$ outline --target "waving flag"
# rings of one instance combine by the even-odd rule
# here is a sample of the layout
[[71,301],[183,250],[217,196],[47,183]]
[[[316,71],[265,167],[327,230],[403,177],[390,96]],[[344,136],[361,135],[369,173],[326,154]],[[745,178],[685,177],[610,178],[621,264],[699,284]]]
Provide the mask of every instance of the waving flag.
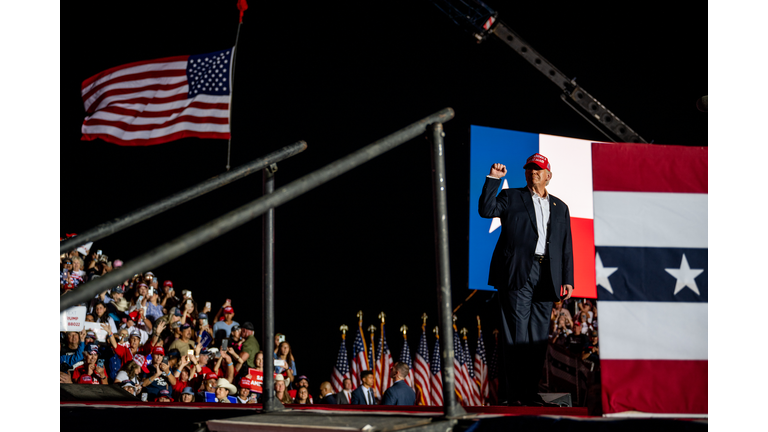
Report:
[[433,352],[430,365],[431,365],[430,397],[432,406],[442,406],[444,402],[443,395],[442,375],[441,368],[441,357],[439,340],[439,336],[437,336],[434,346]]
[[342,335],[342,340],[337,357],[337,361],[334,367],[331,382],[333,388],[336,393],[343,391],[343,382],[345,378],[350,378],[348,358],[345,342],[345,334]]
[[431,372],[430,374],[429,355],[424,324],[422,327],[422,334],[420,339],[419,346],[415,359],[415,370],[412,372],[415,377],[415,386],[414,390],[416,394],[416,401],[417,405],[431,406],[430,384]]
[[464,359],[464,354],[460,338],[454,324],[454,364],[456,383],[456,389],[457,395],[462,405],[471,405],[472,402],[469,384],[470,380]]
[[469,289],[494,290],[487,284],[492,255],[501,231],[499,219],[488,220],[479,216],[477,205],[485,179],[493,162],[507,165],[507,173],[500,185],[500,189],[525,187],[526,183],[523,167],[527,158],[537,152],[546,156],[551,161],[553,178],[547,190],[565,202],[569,206],[574,259],[574,297],[585,298],[596,298],[595,277],[595,251],[594,247],[591,145],[590,141],[543,134],[537,134],[483,127],[473,125],[470,129],[471,138],[470,163],[470,198],[469,215]]
[[482,330],[478,324],[478,342],[474,360],[474,380],[476,385],[480,392],[479,394],[481,402],[483,406],[489,395],[488,380],[488,367],[486,359],[486,352],[483,339]]
[[411,357],[409,347],[407,343],[407,337],[405,333],[403,334],[404,338],[403,347],[400,355],[399,362],[406,363],[409,367],[409,373],[405,380],[406,384],[413,389],[414,387],[414,375],[412,358]]
[[603,413],[610,414],[628,411],[675,415],[706,415],[708,410],[708,222],[707,148],[632,144],[592,144],[596,259],[596,275],[600,316],[599,353],[601,368]]
[[99,138],[110,143],[127,146],[145,146],[159,144],[187,137],[230,139],[229,113],[232,85],[231,72],[233,48],[207,54],[178,56],[138,62],[117,66],[90,77],[82,83],[81,94],[87,116],[82,126],[82,140],[92,140]]
[[479,388],[476,384],[475,379],[475,375],[467,337],[465,333],[462,340],[464,341],[463,348],[463,361],[468,373],[468,378],[469,404],[475,406],[479,406],[483,405],[480,395]]
[[367,356],[367,352],[364,339],[362,335],[362,319],[359,323],[358,331],[354,340],[353,347],[353,355],[351,376],[353,387],[355,390],[362,382],[360,378],[362,371],[370,370]]
[[375,394],[378,399],[382,398],[385,391],[391,386],[390,369],[393,363],[390,351],[386,342],[385,329],[385,325],[382,321],[381,328],[381,336],[379,343],[377,355],[375,379]]

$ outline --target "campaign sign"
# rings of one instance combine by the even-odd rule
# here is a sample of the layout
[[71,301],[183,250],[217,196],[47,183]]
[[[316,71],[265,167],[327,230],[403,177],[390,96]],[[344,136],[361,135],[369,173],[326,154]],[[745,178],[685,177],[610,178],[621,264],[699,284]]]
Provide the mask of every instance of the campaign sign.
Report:
[[76,306],[68,309],[61,313],[60,318],[60,331],[73,332],[81,332],[84,328],[86,310],[86,306]]
[[[249,368],[249,372],[247,376],[241,380],[241,387],[247,387],[252,390],[258,393],[262,393],[263,379],[263,371],[258,370],[253,368]],[[275,379],[278,373],[274,373]]]
[[526,187],[524,166],[527,158],[538,152],[547,157],[551,165],[552,179],[546,190],[568,204],[571,220],[571,227],[574,258],[574,297],[585,298],[596,298],[593,194],[592,179],[591,141],[556,136],[499,129],[472,125],[470,129],[470,189],[469,212],[469,258],[468,289],[495,290],[488,283],[489,268],[493,252],[502,230],[499,218],[486,219],[479,216],[478,205],[483,186],[493,164],[500,163],[506,166],[507,173],[500,183],[498,193],[503,189]]
[[[205,400],[205,402],[210,402],[214,403],[219,402],[216,397],[215,393],[209,392],[204,392]],[[232,403],[236,403],[238,402],[236,397],[231,396],[227,396],[227,399]]]
[[83,324],[85,329],[93,331],[96,335],[98,342],[106,342],[107,332],[102,328],[101,323],[89,322],[84,322]]
[[205,331],[204,330],[201,334],[201,343],[204,348],[208,348],[208,347],[213,341],[212,337]]

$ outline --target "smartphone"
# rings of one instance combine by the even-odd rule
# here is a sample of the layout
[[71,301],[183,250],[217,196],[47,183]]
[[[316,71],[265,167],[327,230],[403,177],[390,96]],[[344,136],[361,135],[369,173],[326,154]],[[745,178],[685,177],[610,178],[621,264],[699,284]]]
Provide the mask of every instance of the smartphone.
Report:
[[191,357],[192,356],[194,356],[194,351],[193,349],[189,349],[187,352],[187,355]]
[[227,340],[226,338],[222,340],[221,347],[221,351],[226,351],[228,347],[228,338]]
[[103,368],[104,366],[104,359],[98,359],[97,364],[98,366]]
[[279,335],[278,341],[281,343],[285,341],[285,335],[281,335],[280,337]]
[[205,319],[201,319],[201,327],[206,327],[208,325],[208,321],[206,317]]
[[190,299],[188,299],[186,303],[189,304],[193,304],[193,301]]
[[192,295],[191,291],[187,291],[186,293],[186,297],[189,298],[193,297],[192,296]]
[[226,299],[226,300],[225,304],[229,306],[230,304],[231,306],[231,299]]
[[215,355],[215,358],[220,358],[221,356],[221,352],[219,351],[217,351]]
[[143,295],[140,295],[137,301],[137,303],[140,303],[143,299],[144,298]]
[[280,359],[275,359],[274,362],[274,366],[281,367],[285,367],[285,361]]
[[97,256],[101,256],[102,254],[102,250],[97,250]]
[[211,308],[211,302],[206,302],[205,307],[210,310]]
[[150,297],[154,296],[154,288],[152,287],[150,287],[148,292],[148,296]]

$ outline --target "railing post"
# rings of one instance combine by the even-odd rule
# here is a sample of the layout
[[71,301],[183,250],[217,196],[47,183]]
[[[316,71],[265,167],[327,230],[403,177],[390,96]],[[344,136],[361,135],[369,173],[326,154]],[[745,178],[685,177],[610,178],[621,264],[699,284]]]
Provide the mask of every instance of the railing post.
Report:
[[[274,208],[270,208],[262,217],[263,246],[262,251],[262,300],[263,350],[264,354],[262,395],[263,399],[263,411],[267,413],[287,410],[282,402],[276,399],[274,392],[274,362],[272,356],[272,345],[274,338]],[[273,164],[263,169],[263,196],[270,195],[274,190],[274,174],[277,169],[277,165]]]
[[437,291],[440,333],[443,337],[439,338],[441,353],[441,363],[443,387],[444,414],[446,418],[455,419],[466,415],[466,411],[457,403],[455,391],[454,348],[453,343],[452,310],[448,232],[446,179],[445,173],[444,144],[443,140],[444,134],[442,123],[437,122],[431,124],[428,129],[431,133],[431,139],[433,146],[432,156],[433,178],[433,194],[435,229],[436,259],[438,278],[438,287]]

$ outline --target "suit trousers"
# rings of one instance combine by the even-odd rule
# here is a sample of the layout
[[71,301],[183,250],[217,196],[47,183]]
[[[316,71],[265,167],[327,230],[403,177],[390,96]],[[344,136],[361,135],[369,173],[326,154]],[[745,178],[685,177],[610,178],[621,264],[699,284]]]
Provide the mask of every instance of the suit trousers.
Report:
[[551,277],[540,278],[541,274],[549,275],[549,260],[544,260],[541,264],[535,259],[526,282],[523,287],[496,287],[498,291],[503,329],[503,361],[508,401],[526,401],[534,397],[538,392],[538,385],[546,357],[550,319],[553,306],[551,299],[553,289]]

